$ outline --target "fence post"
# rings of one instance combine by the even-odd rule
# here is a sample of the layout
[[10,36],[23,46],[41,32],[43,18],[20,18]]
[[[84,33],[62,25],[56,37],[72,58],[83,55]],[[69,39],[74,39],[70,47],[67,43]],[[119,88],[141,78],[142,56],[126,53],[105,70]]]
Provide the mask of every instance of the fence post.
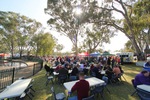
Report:
[[34,63],[33,70],[33,77],[35,73],[35,65]]
[[14,80],[15,68],[13,68],[12,78],[12,82],[13,84]]

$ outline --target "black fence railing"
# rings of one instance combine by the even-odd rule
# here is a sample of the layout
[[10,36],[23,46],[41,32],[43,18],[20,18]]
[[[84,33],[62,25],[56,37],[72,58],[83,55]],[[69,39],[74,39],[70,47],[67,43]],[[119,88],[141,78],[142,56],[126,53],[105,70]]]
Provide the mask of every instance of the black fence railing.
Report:
[[1,70],[0,71],[0,90],[4,89],[5,87],[11,84],[16,80],[21,77],[27,78],[33,76],[42,69],[43,65],[42,63],[36,63],[36,64],[26,67],[18,67],[9,69]]

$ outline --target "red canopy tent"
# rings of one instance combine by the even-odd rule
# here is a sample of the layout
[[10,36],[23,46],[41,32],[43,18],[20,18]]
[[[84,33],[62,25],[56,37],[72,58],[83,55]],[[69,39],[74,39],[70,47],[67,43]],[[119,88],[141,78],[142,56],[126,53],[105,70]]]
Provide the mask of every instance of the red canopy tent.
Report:
[[89,53],[87,52],[82,52],[84,53],[79,53],[78,56],[89,56]]

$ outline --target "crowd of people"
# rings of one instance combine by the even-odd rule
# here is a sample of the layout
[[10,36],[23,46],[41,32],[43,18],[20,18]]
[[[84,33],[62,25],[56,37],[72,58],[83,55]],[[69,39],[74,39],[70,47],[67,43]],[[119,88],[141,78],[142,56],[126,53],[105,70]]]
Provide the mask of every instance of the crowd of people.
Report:
[[[43,57],[42,59],[46,62],[48,62],[45,65],[45,69],[47,69],[47,67],[50,71],[50,73],[56,72],[60,74],[58,75],[64,75],[77,76],[79,80],[72,88],[71,92],[77,91],[77,96],[78,100],[82,100],[82,98],[84,98],[88,96],[89,88],[89,84],[85,79],[85,75],[88,76],[93,76],[100,79],[104,80],[106,82],[114,82],[114,83],[118,81],[118,79],[117,77],[124,72],[121,67],[120,64],[122,63],[121,58],[112,56],[113,57],[102,57],[102,56],[97,58],[91,57],[86,57],[82,58],[76,57],[69,57],[65,56],[67,57]],[[138,85],[145,84],[150,85],[150,72],[145,70],[143,70],[143,71],[135,76],[134,83],[134,85]],[[148,62],[144,65],[149,66],[150,62],[149,60]],[[102,74],[101,71],[105,71],[105,74]],[[69,70],[72,70],[71,74],[70,72],[69,74]],[[54,69],[51,67],[55,67],[55,69]]]
[[[119,57],[113,57],[115,56],[109,57],[102,57],[102,56],[98,58],[91,57],[87,58],[87,57],[82,58],[76,57],[44,57],[43,60],[45,60],[47,62],[45,66],[46,70],[48,66],[51,66],[49,70],[50,70],[50,74],[51,73],[54,71],[58,73],[60,74],[58,75],[68,75],[68,70],[72,70],[73,71],[69,74],[72,76],[76,76],[78,77],[79,72],[84,72],[85,75],[89,75],[90,72],[90,75],[100,79],[106,78],[107,76],[108,82],[113,78],[117,76],[121,73],[122,73],[122,70],[120,66],[121,61]],[[100,73],[103,69],[105,71],[105,75]],[[55,69],[51,68],[54,67],[55,67]]]

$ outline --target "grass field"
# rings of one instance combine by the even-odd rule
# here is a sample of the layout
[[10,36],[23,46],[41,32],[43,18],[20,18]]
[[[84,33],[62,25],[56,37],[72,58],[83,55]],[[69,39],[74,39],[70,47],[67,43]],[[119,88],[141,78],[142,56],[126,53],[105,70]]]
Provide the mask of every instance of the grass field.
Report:
[[[134,90],[134,89],[131,83],[131,79],[135,77],[135,75],[141,71],[142,69],[142,67],[138,67],[133,64],[129,64],[131,65],[123,65],[122,67],[125,72],[124,77],[125,77],[127,81],[123,81],[122,83],[118,84],[111,85],[113,84],[108,84],[108,86],[107,86],[111,93],[109,94],[105,89],[104,94],[104,99],[107,100],[139,100],[139,98],[136,94],[133,96],[131,96],[131,95]],[[38,74],[33,77],[35,81],[34,80],[33,88],[37,91],[33,94],[36,96],[32,99],[35,100],[53,100],[53,98],[52,94],[49,87],[54,86],[56,93],[61,92],[63,92],[67,94],[67,92],[63,86],[64,85],[61,85],[54,81],[54,84],[52,86],[51,81],[47,86],[45,84],[46,80],[45,71],[43,68],[43,70],[38,73]],[[102,100],[101,97],[102,96],[98,96],[97,98],[96,96],[96,100]],[[25,99],[28,100],[28,98]]]

